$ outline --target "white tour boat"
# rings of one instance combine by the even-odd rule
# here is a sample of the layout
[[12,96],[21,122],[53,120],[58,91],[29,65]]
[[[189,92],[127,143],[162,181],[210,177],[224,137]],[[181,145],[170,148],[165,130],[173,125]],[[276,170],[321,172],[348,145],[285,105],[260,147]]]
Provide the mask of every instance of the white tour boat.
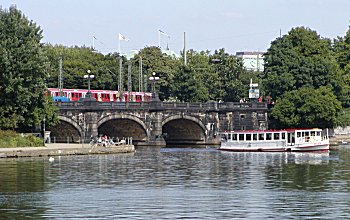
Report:
[[221,143],[220,150],[237,151],[267,151],[271,152],[288,151],[300,152],[313,151],[329,151],[329,141],[328,130],[314,128],[312,129],[297,129],[275,130],[254,130],[230,131],[226,131],[221,133]]

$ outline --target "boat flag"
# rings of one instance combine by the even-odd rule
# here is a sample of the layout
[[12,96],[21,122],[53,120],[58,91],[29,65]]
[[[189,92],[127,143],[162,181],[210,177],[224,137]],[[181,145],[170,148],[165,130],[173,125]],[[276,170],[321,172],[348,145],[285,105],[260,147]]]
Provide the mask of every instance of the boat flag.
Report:
[[129,41],[129,39],[121,34],[119,32],[119,40],[128,41]]
[[166,33],[163,31],[159,29],[158,28],[159,33],[168,37],[169,38],[171,37]]

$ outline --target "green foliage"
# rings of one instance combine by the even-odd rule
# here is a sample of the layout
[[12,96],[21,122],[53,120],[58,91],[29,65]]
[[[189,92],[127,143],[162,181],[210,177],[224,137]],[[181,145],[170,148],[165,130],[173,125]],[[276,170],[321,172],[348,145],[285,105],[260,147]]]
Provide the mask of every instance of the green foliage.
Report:
[[208,52],[196,52],[192,50],[187,52],[187,66],[181,65],[179,66],[174,78],[174,83],[172,86],[172,90],[173,96],[177,97],[180,101],[203,102],[212,99],[212,97],[209,91],[210,91],[211,86],[209,87],[214,81],[212,74],[210,74],[209,57]]
[[221,100],[227,102],[238,101],[242,98],[247,96],[248,92],[249,86],[249,82],[243,82],[240,77],[247,74],[243,67],[243,63],[241,59],[239,59],[232,55],[226,53],[224,49],[219,50],[214,52],[214,54],[210,56],[210,60],[212,68],[214,72],[217,77],[213,85],[214,86],[211,91],[215,94],[215,100]]
[[146,82],[146,88],[142,89],[145,91],[151,91],[151,82],[148,80],[151,76],[154,71],[159,79],[155,85],[157,93],[158,92],[161,99],[162,100],[166,99],[172,96],[171,91],[172,86],[174,82],[174,77],[177,71],[180,64],[179,60],[162,52],[159,47],[146,47],[140,51],[132,60],[134,64],[135,68],[133,72],[133,79],[137,79],[133,81],[134,90],[137,90],[139,77],[138,77],[140,57],[142,57],[142,66],[143,70],[144,82]]
[[[95,75],[95,78],[91,82],[91,89],[102,89],[117,90],[117,86],[119,81],[119,55],[113,54],[104,55],[99,53],[95,53],[91,48],[85,47],[67,47],[59,45],[54,46],[46,44],[45,49],[47,52],[50,63],[50,67],[48,83],[48,87],[54,88],[58,88],[59,66],[59,60],[62,59],[62,65],[63,87],[66,88],[79,88],[83,89],[88,87],[88,82],[83,77],[87,74],[87,70],[91,70],[91,74]],[[121,58],[124,62],[124,70],[127,70],[125,58]]]
[[8,130],[0,130],[0,148],[20,147],[36,147],[43,146],[43,140],[32,135],[28,135],[24,136],[18,134],[14,131]]
[[242,60],[238,59],[234,56],[226,53],[224,49],[220,49],[219,51],[215,51],[214,54],[210,55],[209,51],[196,52],[192,50],[188,51],[187,54],[188,61],[186,66],[180,66],[179,70],[175,75],[173,88],[172,90],[174,95],[183,101],[199,102],[203,102],[211,100],[220,100],[228,102],[231,101],[237,101],[241,98],[247,96],[249,80],[245,77],[240,78],[249,74],[244,70]]
[[350,126],[350,108],[346,108],[348,109],[342,109],[338,114],[335,125],[337,126],[344,127]]
[[21,12],[14,7],[10,7],[8,11],[0,9],[0,27],[1,31],[0,38],[0,113],[0,129],[30,130],[41,122],[42,116],[46,114],[46,110],[50,111],[51,107],[46,105],[45,96],[46,87],[45,86],[45,80],[47,76],[48,62],[41,43],[42,35],[42,31],[33,21],[29,21]]
[[278,123],[274,124],[277,128],[300,127],[298,128],[309,127],[317,127],[322,128],[333,127],[337,121],[337,114],[341,109],[341,103],[336,98],[329,87],[321,87],[317,89],[303,87],[302,89],[287,92],[279,99],[277,101],[271,112],[272,119]]
[[350,107],[350,30],[348,30],[345,36],[346,37],[339,37],[336,39],[334,41],[333,47],[335,59],[336,59],[339,66],[342,72],[342,84],[340,84],[341,88],[341,94],[339,95],[339,99],[342,103],[345,108],[346,108]]
[[265,63],[264,72],[262,76],[264,89],[267,95],[269,95],[275,98],[281,97],[285,92],[292,91],[304,87],[311,87],[316,89],[322,86],[330,86],[335,94],[340,95],[342,81],[339,69],[331,49],[331,44],[330,40],[322,38],[314,31],[303,27],[298,27],[293,29],[286,35],[273,41],[265,56]]

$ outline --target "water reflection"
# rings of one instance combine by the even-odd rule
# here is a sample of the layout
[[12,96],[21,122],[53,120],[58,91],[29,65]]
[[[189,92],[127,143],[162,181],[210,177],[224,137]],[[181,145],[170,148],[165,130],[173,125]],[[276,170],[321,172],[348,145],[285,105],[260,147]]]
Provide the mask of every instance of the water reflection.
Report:
[[350,217],[350,212],[347,208],[349,204],[349,185],[350,175],[348,171],[350,155],[349,151],[339,151],[328,153],[286,153],[223,152],[212,148],[155,148],[141,147],[133,154],[76,156],[55,157],[54,163],[50,163],[47,158],[24,158],[0,160],[0,219],[30,218],[37,219],[51,218],[58,219],[77,218],[100,219],[115,219],[119,218],[136,219],[168,219],[183,218],[196,219],[267,218],[271,219],[290,218],[321,218]]

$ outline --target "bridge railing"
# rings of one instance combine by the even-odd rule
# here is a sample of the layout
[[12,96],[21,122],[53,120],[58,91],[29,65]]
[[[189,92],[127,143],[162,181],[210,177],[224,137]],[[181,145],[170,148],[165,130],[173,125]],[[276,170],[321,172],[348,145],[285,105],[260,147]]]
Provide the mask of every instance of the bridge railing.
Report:
[[205,103],[173,102],[55,102],[56,106],[61,109],[86,109],[95,110],[118,109],[126,109],[155,110],[179,110],[183,109],[190,110],[200,110],[217,111],[221,110],[244,109],[249,109],[253,108],[260,109],[266,109],[268,104],[264,103],[252,102],[248,103],[230,102],[209,102]]

